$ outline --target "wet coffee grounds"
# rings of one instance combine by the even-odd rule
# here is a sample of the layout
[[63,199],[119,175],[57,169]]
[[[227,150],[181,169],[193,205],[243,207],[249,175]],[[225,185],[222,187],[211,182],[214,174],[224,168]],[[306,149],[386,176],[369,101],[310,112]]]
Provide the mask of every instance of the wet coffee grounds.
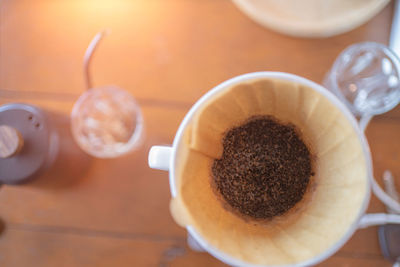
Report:
[[248,216],[259,219],[268,219],[285,213],[301,200],[306,190],[312,171],[311,157],[308,149],[297,133],[293,125],[284,125],[271,116],[258,116],[249,119],[245,124],[231,129],[227,132],[223,140],[223,153],[221,158],[214,160],[212,167],[212,176],[217,189],[228,204],[241,213]]

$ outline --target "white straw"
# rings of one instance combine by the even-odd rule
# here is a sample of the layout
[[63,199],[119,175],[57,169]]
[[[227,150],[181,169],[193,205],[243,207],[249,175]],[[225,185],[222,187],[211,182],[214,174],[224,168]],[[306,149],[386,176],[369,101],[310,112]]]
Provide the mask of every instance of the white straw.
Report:
[[92,88],[92,81],[90,73],[90,66],[92,59],[93,55],[97,48],[99,43],[105,35],[109,34],[110,31],[108,29],[100,32],[96,34],[90,43],[85,53],[84,58],[84,74],[85,78],[86,88],[88,90]]

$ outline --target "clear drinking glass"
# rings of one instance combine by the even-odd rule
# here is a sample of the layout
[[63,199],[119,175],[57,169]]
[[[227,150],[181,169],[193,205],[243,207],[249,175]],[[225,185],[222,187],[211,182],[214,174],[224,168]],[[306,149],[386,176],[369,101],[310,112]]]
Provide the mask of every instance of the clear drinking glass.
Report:
[[92,57],[97,46],[104,36],[108,34],[110,30],[103,30],[94,36],[87,49],[84,58],[84,69],[86,85],[86,90],[78,99],[73,108],[71,115],[71,128],[74,138],[77,143],[84,151],[93,156],[101,158],[110,158],[119,156],[135,149],[142,143],[143,131],[143,119],[140,107],[132,96],[127,91],[116,86],[111,86],[93,87],[90,72],[90,66]]
[[143,120],[140,108],[133,97],[126,91],[115,86],[106,86],[97,88],[90,89],[83,94],[75,104],[71,114],[71,124],[73,136],[80,147],[89,154],[96,157],[105,158],[116,157],[126,153],[137,147],[140,143],[143,131]]
[[356,43],[348,47],[338,56],[331,69],[327,74],[324,81],[324,86],[331,91],[346,104],[349,109],[356,115],[361,117],[366,116],[371,117],[388,111],[395,107],[400,101],[400,83],[399,79],[400,65],[400,61],[398,57],[391,49],[384,45],[372,42]]

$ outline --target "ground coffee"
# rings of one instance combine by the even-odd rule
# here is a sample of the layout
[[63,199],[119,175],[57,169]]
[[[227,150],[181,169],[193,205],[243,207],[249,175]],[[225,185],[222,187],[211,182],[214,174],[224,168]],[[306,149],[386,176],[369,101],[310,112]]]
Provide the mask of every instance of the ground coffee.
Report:
[[267,219],[284,213],[294,206],[297,202],[301,200],[306,190],[312,171],[310,152],[297,133],[293,125],[284,125],[271,116],[258,116],[249,119],[245,124],[231,129],[227,132],[223,140],[223,154],[221,158],[214,160],[212,167],[212,176],[217,189],[228,203],[239,212],[248,216],[259,219]]

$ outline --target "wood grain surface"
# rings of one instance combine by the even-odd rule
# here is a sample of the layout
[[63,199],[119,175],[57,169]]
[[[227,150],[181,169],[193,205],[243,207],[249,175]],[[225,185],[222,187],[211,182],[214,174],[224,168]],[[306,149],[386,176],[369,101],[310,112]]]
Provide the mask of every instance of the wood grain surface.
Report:
[[[176,225],[169,213],[170,194],[167,173],[147,168],[147,153],[153,144],[171,144],[179,124],[193,103],[203,94],[226,79],[248,72],[270,70],[294,73],[320,83],[339,52],[352,43],[367,41],[388,43],[393,8],[391,4],[366,24],[348,33],[325,39],[301,39],[284,36],[257,25],[240,12],[229,0],[57,0],[1,0],[0,5],[0,104],[20,102],[36,105],[48,111],[62,137],[60,154],[52,168],[32,182],[19,186],[3,186],[0,190],[0,266],[10,267],[93,266],[225,266],[208,254],[191,251],[187,246],[185,230]],[[88,156],[76,146],[70,133],[69,114],[74,102],[85,89],[82,66],[83,53],[92,37],[99,31],[106,28],[112,31],[101,44],[94,58],[92,70],[95,86],[115,84],[127,90],[136,97],[143,111],[145,124],[145,137],[143,145],[136,152],[114,159],[96,159]],[[367,130],[373,158],[375,175],[379,180],[384,170],[391,169],[400,189],[400,107],[390,112],[374,118]],[[382,255],[378,243],[376,226],[357,232],[342,249],[319,266],[392,266]],[[373,196],[368,212],[384,212],[384,206]]]

